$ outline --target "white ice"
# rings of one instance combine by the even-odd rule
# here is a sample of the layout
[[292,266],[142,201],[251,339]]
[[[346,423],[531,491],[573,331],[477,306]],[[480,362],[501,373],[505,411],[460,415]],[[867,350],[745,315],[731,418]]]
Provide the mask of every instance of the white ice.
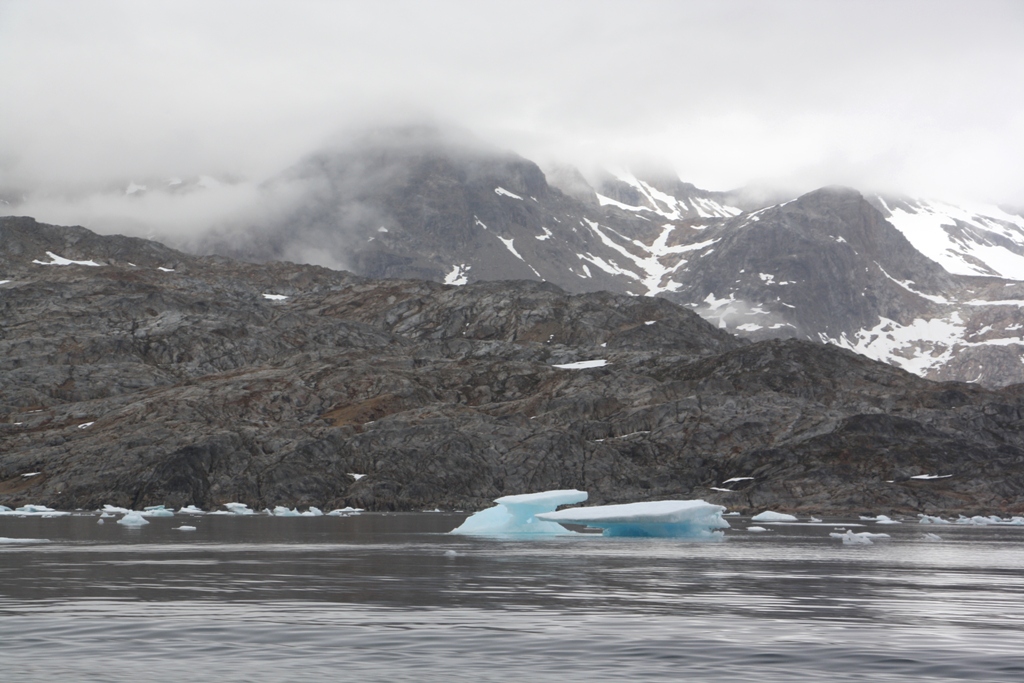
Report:
[[366,474],[352,473],[348,473],[348,476],[354,477],[352,478],[357,481],[361,479],[366,476],[368,476]]
[[195,531],[197,528],[194,526],[182,525],[182,526],[175,528],[175,530],[184,531]]
[[8,508],[0,509],[0,516],[35,517],[53,517],[66,516],[72,513],[64,511],[58,511],[43,505],[28,504],[13,510]]
[[924,540],[933,541],[942,541],[942,538],[936,534],[932,533],[925,533],[921,536]]
[[1024,517],[1015,516],[1008,519],[1003,519],[995,515],[985,516],[980,515],[971,517],[965,517],[961,515],[954,523],[961,525],[973,525],[978,526],[997,525],[1024,526]]
[[60,266],[75,265],[89,266],[98,267],[102,265],[91,260],[81,261],[76,261],[65,258],[49,251],[45,253],[52,260],[48,262],[37,260],[33,260],[33,264],[44,265],[56,265]]
[[607,360],[603,359],[581,361],[564,364],[556,364],[552,367],[563,369],[585,369],[603,367],[608,364]]
[[553,535],[572,533],[557,523],[539,520],[535,515],[556,510],[561,505],[568,505],[585,501],[588,497],[587,492],[576,490],[553,490],[543,492],[505,496],[495,500],[495,506],[473,514],[450,533],[462,535]]
[[131,511],[116,521],[117,523],[129,527],[140,527],[149,524],[149,521],[144,518],[141,512],[135,511]]
[[768,531],[768,529],[764,527],[758,526],[751,526],[746,528],[748,532],[753,532],[757,533],[764,532]]
[[726,484],[755,479],[754,477],[734,477],[721,482],[724,484]]
[[910,477],[910,479],[921,480],[930,480],[946,478],[952,477],[952,475],[937,475],[924,474],[920,475],[915,475]]
[[603,535],[613,537],[665,537],[703,539],[721,539],[722,533],[713,530],[729,528],[729,524],[722,515],[726,508],[700,500],[670,500],[577,508],[537,514],[537,520],[574,524],[603,529]]
[[223,511],[216,511],[208,514],[221,515],[251,515],[255,514],[253,510],[243,503],[234,502],[222,504],[227,510]]
[[282,301],[288,299],[289,297],[285,295],[276,294],[268,293],[263,293],[262,296],[264,299],[276,301]]
[[331,510],[330,512],[326,513],[326,516],[346,516],[355,515],[360,513],[364,510],[360,508],[354,508],[349,506],[349,507]]
[[750,521],[761,522],[794,522],[798,521],[796,516],[788,514],[771,511],[766,511],[752,517]]
[[919,524],[950,524],[951,522],[940,517],[936,516],[932,516],[923,514],[919,514]]
[[836,532],[830,533],[830,537],[840,539],[847,545],[866,544],[873,544],[872,538],[889,538],[889,534],[880,533],[862,532],[858,533],[848,530],[844,533],[838,533]]
[[878,515],[874,520],[877,524],[884,525],[888,525],[901,524],[902,522],[894,520],[889,517],[885,515]]
[[196,506],[192,505],[181,507],[178,512],[179,514],[200,515],[207,514],[202,509]]
[[501,187],[497,187],[494,191],[497,195],[501,196],[505,196],[519,200],[523,201],[523,198]]
[[27,538],[20,538],[0,537],[0,544],[22,544],[45,543],[50,543],[49,539]]
[[274,516],[281,517],[297,517],[302,515],[298,512],[297,508],[290,509],[286,507],[282,506],[276,506],[271,512]]
[[175,272],[174,269],[163,267],[158,267],[158,271],[159,270],[163,272]]
[[468,273],[472,266],[465,264],[457,264],[452,266],[452,270],[445,275],[444,283],[450,285],[462,286],[468,284]]
[[162,505],[158,505],[145,507],[141,514],[146,517],[174,517],[174,512]]

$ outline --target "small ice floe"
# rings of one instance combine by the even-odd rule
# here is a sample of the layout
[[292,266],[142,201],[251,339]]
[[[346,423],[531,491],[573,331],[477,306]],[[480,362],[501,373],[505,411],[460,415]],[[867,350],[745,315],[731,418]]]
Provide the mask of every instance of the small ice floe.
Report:
[[300,515],[306,517],[315,517],[324,516],[324,513],[318,508],[313,506],[309,506],[307,510]]
[[933,480],[938,479],[949,478],[954,475],[922,474],[920,475],[915,475],[908,478],[918,480]]
[[8,508],[0,510],[0,515],[5,516],[30,517],[38,517],[49,518],[54,517],[67,516],[71,514],[70,512],[55,510],[43,505],[28,504],[12,510]]
[[936,516],[932,516],[924,514],[918,514],[920,524],[950,524],[951,522],[940,517]]
[[444,553],[446,557],[455,557],[459,554],[454,550],[449,549],[449,550],[444,551],[446,552]]
[[818,524],[822,523],[822,519],[817,518],[813,516],[811,516],[809,521],[814,524]]
[[889,525],[900,524],[903,522],[896,520],[894,520],[889,517],[885,515],[878,515],[875,519],[876,524],[885,525]]
[[218,515],[238,515],[242,516],[255,514],[255,512],[245,504],[236,502],[222,504],[227,509],[225,510],[211,512],[207,514]]
[[116,521],[117,523],[128,527],[140,527],[149,524],[149,521],[143,517],[142,513],[138,511],[131,511]]
[[35,544],[50,543],[49,539],[29,538],[20,538],[0,537],[0,544]]
[[158,505],[145,507],[141,514],[146,517],[173,517],[174,513],[173,510],[168,509],[163,505]]
[[275,301],[283,301],[289,298],[288,296],[284,295],[268,293],[263,293],[262,296],[265,299]]
[[173,530],[184,531],[196,531],[197,527],[193,526],[186,525],[182,525],[182,526],[177,527]]
[[48,262],[37,260],[33,260],[33,264],[48,266],[53,265],[61,266],[76,265],[98,267],[102,265],[91,260],[81,261],[77,261],[65,258],[49,251],[45,254],[52,260]]
[[934,533],[926,532],[921,537],[923,540],[935,542],[944,540],[941,537]]
[[830,533],[830,537],[840,539],[846,545],[865,545],[873,543],[872,538],[889,538],[889,534],[880,533],[862,532],[858,533],[848,530],[844,533]]
[[97,524],[101,525],[105,524],[105,519],[101,517],[97,520]]
[[596,359],[592,360],[580,361],[563,364],[554,364],[553,367],[561,369],[586,369],[604,367],[609,363],[604,359]]
[[780,513],[772,511],[766,511],[756,515],[751,518],[751,521],[758,522],[794,522],[798,521],[796,516],[784,513]]
[[462,535],[554,535],[573,533],[556,522],[539,520],[535,515],[546,512],[553,512],[561,505],[569,505],[585,501],[588,497],[587,492],[576,490],[554,490],[536,493],[513,495],[501,497],[494,501],[497,505],[474,514],[467,518],[464,523],[450,533]]
[[722,515],[726,508],[700,500],[668,500],[588,507],[571,508],[553,512],[535,514],[537,520],[581,525],[601,529],[605,537],[665,537],[710,540],[722,540],[723,534],[719,529],[729,528],[729,524]]
[[346,507],[344,508],[331,510],[330,512],[326,513],[326,516],[334,516],[338,517],[343,516],[357,515],[364,510],[360,508]]
[[271,512],[272,515],[278,517],[297,517],[301,515],[296,508],[290,509],[284,506],[276,506]]
[[198,515],[202,515],[206,514],[204,510],[194,505],[190,505],[182,507],[178,510],[178,514]]
[[158,267],[157,269],[163,272],[175,272],[175,270],[171,268],[162,267]]
[[734,512],[729,512],[723,513],[723,516],[738,516],[741,514],[737,511],[732,511]]
[[90,421],[92,422],[88,422],[77,425],[78,429],[85,429],[91,426],[96,423],[94,421]]
[[103,516],[109,517],[115,514],[120,514],[124,515],[133,511],[127,508],[121,507],[105,504],[102,509]]
[[1012,517],[1008,519],[1004,519],[994,515],[988,516],[980,516],[966,517],[962,515],[953,523],[960,525],[972,525],[976,526],[999,525],[1006,525],[1017,526],[1024,525],[1024,517]]
[[354,480],[358,481],[368,475],[364,474],[352,473],[347,473],[349,477],[350,475]]
[[761,532],[767,532],[768,530],[767,528],[760,526],[750,526],[746,528],[748,532],[760,533]]

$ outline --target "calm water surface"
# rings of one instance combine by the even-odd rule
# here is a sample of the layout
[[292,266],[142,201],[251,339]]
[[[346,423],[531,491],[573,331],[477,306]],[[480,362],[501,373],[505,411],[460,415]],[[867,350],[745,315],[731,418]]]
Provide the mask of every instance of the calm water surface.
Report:
[[[723,543],[659,539],[606,539],[595,535],[528,541],[508,541],[447,536],[464,514],[366,514],[350,518],[174,517],[134,530],[88,516],[42,519],[0,518],[0,537],[50,539],[46,544],[0,544],[0,681],[267,681],[815,681],[1024,680],[1024,529],[904,525],[864,528],[894,536],[869,546],[846,546],[827,536],[833,527],[773,526],[769,533],[753,534],[735,517]],[[173,530],[182,523],[199,527],[194,533]],[[925,540],[926,531],[939,534],[941,541]]]

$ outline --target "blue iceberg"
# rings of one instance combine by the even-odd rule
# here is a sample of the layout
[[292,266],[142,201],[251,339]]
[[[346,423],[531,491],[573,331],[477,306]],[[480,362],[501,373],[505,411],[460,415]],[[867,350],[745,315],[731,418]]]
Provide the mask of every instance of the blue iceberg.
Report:
[[722,532],[714,530],[729,528],[729,524],[723,517],[725,507],[700,500],[670,500],[567,509],[559,511],[539,513],[536,518],[545,522],[573,524],[603,529],[603,535],[611,537],[663,537],[720,540],[723,536]]
[[574,533],[554,522],[542,521],[538,518],[540,513],[552,513],[558,506],[584,502],[588,497],[587,492],[576,490],[554,490],[536,493],[505,496],[494,501],[497,505],[471,515],[462,525],[455,529],[450,533],[462,535],[553,535]]

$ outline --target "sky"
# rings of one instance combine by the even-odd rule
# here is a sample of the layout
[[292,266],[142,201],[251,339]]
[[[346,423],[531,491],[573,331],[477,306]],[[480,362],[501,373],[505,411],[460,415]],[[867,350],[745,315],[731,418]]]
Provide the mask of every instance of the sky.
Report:
[[[716,191],[756,184],[806,190],[831,184],[959,201],[983,201],[1024,207],[1024,39],[1024,1],[853,1],[631,0],[364,2],[177,0],[120,1],[0,0],[0,188],[1,210],[98,228],[132,224],[136,232],[202,229],[242,212],[273,210],[258,185],[309,154],[363,127],[426,121],[465,128],[481,139],[540,162],[576,163],[582,170],[656,162],[673,167],[685,181]],[[133,202],[123,193],[129,182],[207,176],[216,193],[155,196]]]

